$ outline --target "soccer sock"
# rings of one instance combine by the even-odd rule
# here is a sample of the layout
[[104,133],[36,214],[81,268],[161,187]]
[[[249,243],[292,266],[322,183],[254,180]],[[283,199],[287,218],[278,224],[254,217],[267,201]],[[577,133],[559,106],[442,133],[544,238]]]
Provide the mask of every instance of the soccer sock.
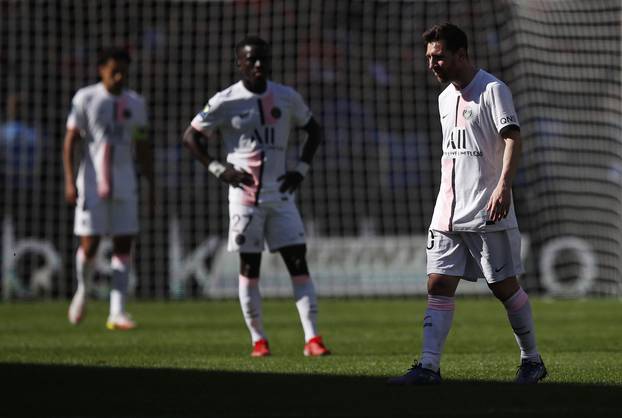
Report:
[[110,295],[110,316],[115,316],[125,312],[125,304],[128,290],[130,261],[130,254],[125,254],[121,255],[113,254],[111,261],[112,273],[112,285]]
[[293,292],[296,305],[304,332],[306,342],[307,342],[314,337],[317,336],[316,324],[318,311],[316,294],[314,285],[309,275],[299,275],[295,276],[292,276]]
[[517,292],[505,301],[503,303],[507,311],[508,318],[514,332],[515,338],[521,350],[521,359],[527,359],[535,361],[540,361],[540,356],[537,350],[535,336],[535,330],[532,315],[531,306],[527,295],[521,287]]
[[259,278],[248,278],[242,275],[239,275],[239,298],[242,311],[247,327],[250,331],[253,344],[259,340],[263,339],[267,339],[263,329],[261,305],[261,297],[259,287]]
[[76,293],[81,293],[85,295],[88,287],[91,283],[94,269],[94,259],[89,260],[86,256],[82,248],[80,246],[76,253],[76,270],[77,286]]
[[444,344],[452,323],[455,306],[453,297],[428,295],[428,306],[425,312],[423,328],[423,346],[421,360],[422,367],[435,371],[438,371],[440,367],[440,359]]

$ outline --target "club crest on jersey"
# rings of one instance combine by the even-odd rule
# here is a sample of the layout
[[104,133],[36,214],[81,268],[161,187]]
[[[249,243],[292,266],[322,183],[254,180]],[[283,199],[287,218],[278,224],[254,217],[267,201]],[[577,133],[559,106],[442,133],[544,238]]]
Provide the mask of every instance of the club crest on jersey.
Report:
[[469,108],[465,108],[462,113],[463,118],[466,120],[468,120],[472,118],[473,117],[473,113],[472,109]]
[[279,119],[280,118],[282,114],[281,110],[277,107],[276,106],[271,109],[271,114],[275,119]]

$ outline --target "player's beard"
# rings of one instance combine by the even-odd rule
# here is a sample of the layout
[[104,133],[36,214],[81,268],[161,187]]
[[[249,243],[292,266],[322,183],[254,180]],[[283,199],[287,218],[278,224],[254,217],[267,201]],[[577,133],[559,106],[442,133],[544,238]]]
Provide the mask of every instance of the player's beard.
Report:
[[437,72],[433,71],[434,76],[435,76],[440,83],[446,83],[448,79],[447,75],[443,72]]

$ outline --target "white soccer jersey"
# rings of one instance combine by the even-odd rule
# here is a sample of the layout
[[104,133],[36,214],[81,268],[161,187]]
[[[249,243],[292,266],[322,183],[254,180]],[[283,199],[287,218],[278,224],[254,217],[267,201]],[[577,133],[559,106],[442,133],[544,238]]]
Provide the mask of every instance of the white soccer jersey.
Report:
[[491,195],[497,184],[502,172],[505,143],[499,133],[506,127],[512,125],[519,126],[510,90],[504,83],[485,71],[479,70],[472,81],[463,90],[457,90],[452,83],[439,95],[439,109],[443,135],[442,178],[430,229],[442,231],[497,231],[518,227],[512,201],[507,217],[495,223],[491,222],[485,209]]
[[227,153],[227,161],[237,168],[252,174],[255,181],[254,185],[243,189],[230,187],[229,192],[229,202],[251,205],[280,200],[282,195],[279,191],[280,182],[276,180],[286,172],[286,156],[287,144],[291,128],[305,126],[313,116],[300,95],[292,88],[268,81],[266,91],[262,94],[256,94],[246,89],[241,80],[211,98],[203,111],[196,115],[191,123],[192,128],[205,133],[220,131]]
[[124,90],[120,95],[116,96],[107,91],[102,82],[79,89],[72,101],[72,108],[67,121],[67,129],[79,129],[84,140],[84,156],[80,164],[77,179],[79,204],[87,206],[98,199],[105,197],[116,199],[137,199],[136,177],[132,152],[132,140],[137,131],[146,127],[147,123],[146,109],[143,98],[132,90]]

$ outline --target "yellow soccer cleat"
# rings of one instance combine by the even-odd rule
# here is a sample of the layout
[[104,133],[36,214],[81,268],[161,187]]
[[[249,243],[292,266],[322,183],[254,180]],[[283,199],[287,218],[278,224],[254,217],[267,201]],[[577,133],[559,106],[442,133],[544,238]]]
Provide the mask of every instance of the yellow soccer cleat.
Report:
[[115,330],[126,331],[131,330],[137,327],[137,324],[131,318],[129,314],[125,313],[123,313],[113,316],[109,316],[106,325],[107,329],[111,330]]

